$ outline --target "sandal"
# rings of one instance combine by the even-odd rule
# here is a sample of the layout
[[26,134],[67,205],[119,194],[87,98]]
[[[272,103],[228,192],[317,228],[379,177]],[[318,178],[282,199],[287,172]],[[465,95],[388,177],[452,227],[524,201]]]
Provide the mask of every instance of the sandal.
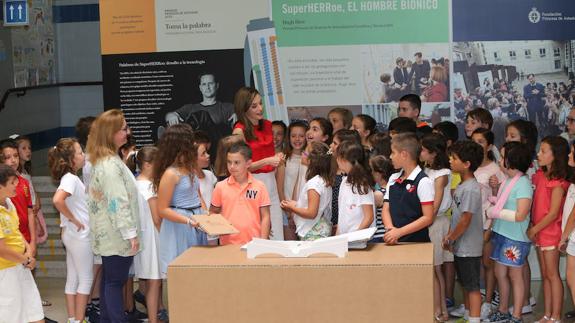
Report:
[[42,306],[52,306],[52,303],[46,300],[42,300]]
[[534,322],[535,323],[546,323],[546,322],[551,320],[548,316],[544,315],[541,319]]
[[434,316],[435,322],[441,322],[439,323],[447,322],[449,319],[449,315],[446,313],[439,313],[441,314],[437,314]]

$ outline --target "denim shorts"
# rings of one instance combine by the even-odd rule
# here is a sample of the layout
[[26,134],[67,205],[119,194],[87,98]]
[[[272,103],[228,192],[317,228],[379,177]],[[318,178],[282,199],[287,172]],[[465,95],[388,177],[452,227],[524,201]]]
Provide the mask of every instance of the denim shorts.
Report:
[[492,251],[490,258],[499,263],[506,266],[516,267],[520,267],[524,265],[530,250],[531,242],[516,241],[508,238],[495,232],[493,232],[491,237]]

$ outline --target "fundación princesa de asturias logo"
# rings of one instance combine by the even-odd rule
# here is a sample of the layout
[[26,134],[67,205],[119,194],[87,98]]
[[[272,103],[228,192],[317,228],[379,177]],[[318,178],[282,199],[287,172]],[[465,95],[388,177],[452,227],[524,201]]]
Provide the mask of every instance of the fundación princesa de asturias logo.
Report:
[[531,11],[529,12],[528,17],[529,21],[534,24],[539,22],[541,19],[541,15],[537,8],[533,7]]

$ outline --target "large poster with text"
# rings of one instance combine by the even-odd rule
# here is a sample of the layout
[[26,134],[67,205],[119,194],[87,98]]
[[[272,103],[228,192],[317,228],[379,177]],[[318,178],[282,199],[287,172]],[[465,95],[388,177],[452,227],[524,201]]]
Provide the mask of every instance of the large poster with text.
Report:
[[123,110],[134,137],[139,145],[153,144],[169,125],[186,122],[196,130],[205,131],[212,141],[211,152],[214,156],[218,139],[230,133],[235,119],[232,104],[235,91],[246,83],[244,46],[247,36],[246,26],[250,20],[268,16],[267,6],[260,0],[250,0],[239,2],[198,0],[194,1],[178,0],[128,0],[122,1],[104,0],[100,2],[102,60],[103,64],[104,100],[106,108],[119,108]]
[[397,102],[401,96],[410,93],[420,96],[423,102],[420,119],[434,124],[443,120],[453,120],[460,126],[462,138],[465,113],[480,106],[489,110],[494,118],[497,143],[502,143],[505,124],[520,117],[537,123],[541,135],[564,133],[568,112],[575,102],[575,9],[570,0],[389,0],[380,1],[336,0],[321,2],[295,0],[255,0],[237,1],[211,0],[101,0],[100,5],[105,104],[107,108],[118,107],[123,109],[139,144],[153,143],[169,124],[187,122],[197,129],[209,131],[215,140],[228,133],[235,119],[232,111],[233,94],[243,85],[255,86],[262,95],[266,118],[272,120],[308,119],[317,116],[325,116],[333,107],[345,107],[356,113],[365,113],[374,117],[383,130],[397,114]]
[[449,1],[332,1],[328,3],[303,2],[295,0],[272,0],[272,12],[277,32],[281,66],[284,78],[285,92],[290,117],[297,118],[303,109],[310,115],[320,115],[325,109],[319,107],[356,106],[355,110],[373,116],[383,129],[396,114],[397,102],[400,97],[411,92],[419,95],[425,100],[420,118],[430,122],[432,118],[436,121],[450,118],[449,104]]
[[[575,82],[574,78],[575,58],[575,8],[572,1],[562,0],[557,1],[517,0],[502,1],[492,0],[453,0],[453,53],[452,92],[455,111],[455,120],[463,134],[464,117],[467,112],[478,107],[488,109],[494,118],[494,131],[497,145],[501,145],[505,138],[505,127],[508,122],[521,118],[535,122],[539,131],[539,137],[562,134],[567,137],[565,130],[568,115],[575,102]],[[498,8],[490,11],[486,8]]]

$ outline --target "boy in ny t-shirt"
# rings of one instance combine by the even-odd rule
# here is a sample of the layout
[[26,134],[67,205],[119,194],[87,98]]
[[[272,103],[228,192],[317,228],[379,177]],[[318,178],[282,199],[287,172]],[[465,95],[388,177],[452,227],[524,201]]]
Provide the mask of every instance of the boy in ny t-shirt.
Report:
[[[30,246],[30,251],[32,255],[36,255],[36,235],[35,218],[33,210],[33,206],[29,182],[19,174],[17,173],[18,183],[15,196],[11,197],[11,200],[15,207],[19,218],[19,229],[23,236]],[[13,139],[7,139],[0,142],[0,162],[3,164],[8,166],[17,172],[19,165],[18,145]]]
[[220,236],[220,245],[233,244],[244,244],[251,241],[254,237],[259,238],[268,239],[270,232],[270,198],[264,183],[254,178],[249,171],[252,157],[251,150],[247,144],[240,142],[230,147],[227,156],[227,168],[230,175],[227,179],[217,183],[212,195],[210,213],[220,213],[240,232],[236,234]]

